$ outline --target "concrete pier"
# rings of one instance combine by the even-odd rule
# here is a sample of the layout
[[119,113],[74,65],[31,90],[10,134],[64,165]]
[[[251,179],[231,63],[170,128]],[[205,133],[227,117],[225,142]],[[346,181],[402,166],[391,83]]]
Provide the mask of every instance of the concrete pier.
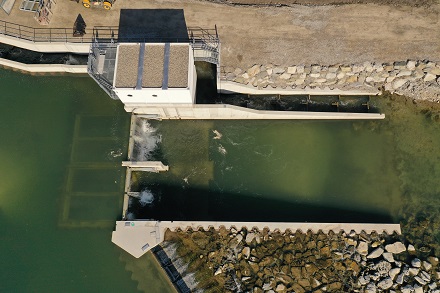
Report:
[[158,161],[123,161],[122,164],[123,167],[127,167],[132,169],[132,171],[147,171],[154,172],[167,171],[169,170],[169,166],[164,165],[162,162]]
[[341,223],[296,223],[274,222],[230,222],[176,221],[117,221],[115,230],[112,234],[112,242],[120,247],[135,257],[138,258],[155,246],[163,242],[165,232],[168,228],[172,231],[179,229],[185,230],[190,228],[196,230],[202,229],[207,230],[212,228],[217,230],[222,226],[229,229],[234,227],[239,230],[242,228],[263,230],[268,229],[271,231],[279,230],[283,232],[287,230],[293,231],[300,230],[303,232],[310,230],[315,233],[320,230],[325,233],[332,231],[336,233],[343,231],[347,233],[351,232],[360,233],[364,231],[369,234],[373,232],[390,234],[395,233],[401,234],[401,229],[399,224],[373,224]]

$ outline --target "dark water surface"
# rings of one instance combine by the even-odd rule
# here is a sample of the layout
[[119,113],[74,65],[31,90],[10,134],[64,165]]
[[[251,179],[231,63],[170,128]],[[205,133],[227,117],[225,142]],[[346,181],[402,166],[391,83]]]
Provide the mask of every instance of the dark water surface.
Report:
[[[159,146],[163,158],[170,166],[170,172],[157,174],[143,173],[135,174],[136,181],[132,188],[136,190],[150,189],[157,198],[151,205],[137,206],[138,217],[165,220],[179,219],[184,220],[267,221],[350,222],[394,222],[392,216],[399,207],[399,180],[391,158],[393,144],[387,134],[375,129],[380,122],[292,121],[242,121],[238,123],[233,121],[163,121],[150,123],[163,136]],[[220,139],[215,139],[214,129],[223,135]]]
[[[370,101],[388,116],[384,121],[174,121],[150,122],[161,140],[153,156],[170,165],[170,171],[160,174],[134,173],[133,190],[149,189],[155,198],[151,204],[132,203],[133,216],[140,218],[173,219],[257,220],[264,221],[400,222],[405,232],[417,246],[426,245],[434,253],[440,241],[440,152],[440,115],[437,107],[413,103],[404,99],[384,97]],[[89,77],[38,77],[0,70],[1,103],[0,112],[0,258],[2,265],[0,276],[0,292],[135,292],[138,283],[132,280],[125,261],[120,261],[121,250],[111,243],[111,232],[121,213],[124,173],[119,163],[126,158],[129,116],[118,101],[111,100]],[[170,292],[158,270],[149,265],[142,277],[148,286],[147,292]],[[125,258],[129,270],[136,266]],[[214,129],[223,135],[216,140]]]

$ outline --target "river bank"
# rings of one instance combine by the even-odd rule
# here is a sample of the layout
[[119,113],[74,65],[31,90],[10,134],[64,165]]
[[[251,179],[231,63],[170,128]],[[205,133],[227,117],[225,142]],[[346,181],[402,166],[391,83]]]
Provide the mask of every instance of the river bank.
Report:
[[182,231],[174,232],[168,231],[166,237],[168,241],[163,244],[164,250],[182,270],[184,279],[190,280],[190,288],[195,292],[255,292],[294,292],[298,293],[313,292],[380,292],[390,290],[398,290],[398,292],[439,292],[440,280],[439,261],[437,257],[430,256],[406,241],[399,235],[352,233],[315,233],[303,231],[283,231],[221,229],[217,231]]
[[273,64],[256,64],[248,68],[224,67],[222,78],[226,80],[231,81],[263,90],[267,88],[311,90],[315,89],[328,90],[352,90],[369,92],[380,90],[384,90],[409,97],[416,100],[426,100],[434,102],[440,102],[440,64],[424,60],[420,61],[410,60],[390,63],[379,63],[365,62],[361,64],[353,64],[349,65],[337,64],[329,66],[309,65],[277,66]]

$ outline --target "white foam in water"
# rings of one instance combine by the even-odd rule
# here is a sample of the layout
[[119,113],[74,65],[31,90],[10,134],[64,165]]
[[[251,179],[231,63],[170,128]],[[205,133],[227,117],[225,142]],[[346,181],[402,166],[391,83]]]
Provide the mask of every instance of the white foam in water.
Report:
[[134,220],[135,219],[135,215],[132,213],[127,213],[126,216],[127,220]]
[[227,153],[226,149],[220,144],[218,148],[218,150],[222,155],[226,155]]
[[222,138],[222,134],[220,132],[216,130],[212,130],[212,132],[216,135],[213,139],[217,140]]
[[142,161],[151,159],[151,155],[161,141],[161,135],[156,133],[156,129],[151,126],[146,119],[139,119],[137,122],[137,127],[133,136],[133,138],[137,145],[136,147],[139,149],[139,153],[138,158],[134,158],[137,160]]
[[122,156],[123,152],[122,153],[121,149],[116,149],[118,150],[113,150],[110,152],[110,156],[114,158]]
[[146,189],[142,191],[141,190],[139,198],[139,202],[141,205],[142,206],[146,206],[144,205],[150,204],[154,201],[154,197],[153,193],[149,190]]

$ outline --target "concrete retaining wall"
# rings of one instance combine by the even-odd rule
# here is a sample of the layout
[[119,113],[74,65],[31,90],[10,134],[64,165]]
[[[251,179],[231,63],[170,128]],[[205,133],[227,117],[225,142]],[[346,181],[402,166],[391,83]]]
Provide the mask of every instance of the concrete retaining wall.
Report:
[[0,66],[3,66],[23,71],[31,73],[76,73],[87,74],[87,65],[76,65],[54,64],[26,64],[1,58],[0,59]]
[[81,54],[88,54],[90,49],[90,43],[80,43],[58,42],[34,42],[4,35],[0,33],[0,43],[2,43],[21,48],[33,51],[47,53],[58,53],[67,52]]

